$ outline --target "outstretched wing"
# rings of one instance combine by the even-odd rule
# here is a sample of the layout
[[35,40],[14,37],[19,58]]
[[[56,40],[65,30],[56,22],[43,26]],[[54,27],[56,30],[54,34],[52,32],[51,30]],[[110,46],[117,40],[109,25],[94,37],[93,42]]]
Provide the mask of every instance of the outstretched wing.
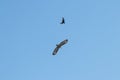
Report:
[[62,18],[62,22],[59,24],[65,24],[65,21],[63,16]]
[[63,41],[58,45],[62,46],[68,42],[68,39],[67,39]]
[[67,43],[68,41],[68,39],[65,40],[61,42],[60,41],[60,45],[59,43],[55,49],[54,48],[53,55],[56,55],[60,47]]
[[56,47],[53,52],[53,55],[56,55],[59,49],[59,47]]

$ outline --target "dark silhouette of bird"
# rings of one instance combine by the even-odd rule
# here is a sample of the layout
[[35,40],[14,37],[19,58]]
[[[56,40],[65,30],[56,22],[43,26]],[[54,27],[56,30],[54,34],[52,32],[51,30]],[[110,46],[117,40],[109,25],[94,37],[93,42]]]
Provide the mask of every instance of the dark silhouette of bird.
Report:
[[68,42],[68,39],[65,39],[65,40],[56,45],[56,47],[53,52],[52,55],[56,55],[58,51],[61,47],[62,46]]
[[62,18],[62,22],[59,24],[65,24],[65,21],[63,16]]

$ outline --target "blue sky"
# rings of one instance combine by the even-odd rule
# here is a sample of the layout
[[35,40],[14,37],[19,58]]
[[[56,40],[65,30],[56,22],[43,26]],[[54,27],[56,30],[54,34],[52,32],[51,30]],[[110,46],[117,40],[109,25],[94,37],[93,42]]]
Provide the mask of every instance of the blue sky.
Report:
[[[5,0],[0,0],[0,80],[120,80],[120,1],[118,0],[60,0]],[[52,54],[53,50],[59,42],[65,39],[69,39],[68,43],[62,47],[59,51],[57,55],[53,56]],[[67,23],[63,25],[59,24],[63,16],[66,22]]]

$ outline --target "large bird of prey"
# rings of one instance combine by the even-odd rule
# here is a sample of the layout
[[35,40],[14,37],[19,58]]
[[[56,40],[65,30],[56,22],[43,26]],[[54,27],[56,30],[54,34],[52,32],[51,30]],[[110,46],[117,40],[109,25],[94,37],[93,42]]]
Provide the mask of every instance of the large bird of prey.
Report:
[[61,49],[61,45],[62,46],[68,42],[68,39],[65,39],[65,40],[56,45],[56,47],[53,52],[53,53],[51,54],[56,55],[59,49],[60,47]]
[[59,24],[65,24],[65,21],[63,16],[62,18],[62,22]]

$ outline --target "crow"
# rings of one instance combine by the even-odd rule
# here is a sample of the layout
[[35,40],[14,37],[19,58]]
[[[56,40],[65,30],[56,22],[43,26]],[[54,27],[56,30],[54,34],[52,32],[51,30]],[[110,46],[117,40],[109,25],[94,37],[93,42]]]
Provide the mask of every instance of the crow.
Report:
[[62,22],[59,24],[65,24],[65,21],[63,16],[62,18]]
[[65,40],[56,45],[56,47],[53,52],[52,55],[56,55],[59,49],[60,47],[61,49],[61,45],[62,46],[68,42],[68,39],[65,39]]

